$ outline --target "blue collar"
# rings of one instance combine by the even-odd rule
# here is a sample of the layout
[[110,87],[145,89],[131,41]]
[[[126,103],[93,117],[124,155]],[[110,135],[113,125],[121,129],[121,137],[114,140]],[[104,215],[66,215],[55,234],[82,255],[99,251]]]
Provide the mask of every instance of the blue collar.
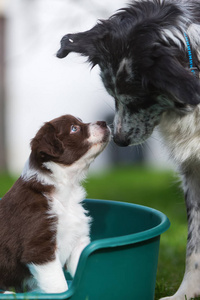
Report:
[[193,64],[192,50],[190,44],[189,38],[187,34],[185,32],[184,35],[186,42],[188,52],[189,64],[189,68],[195,77],[199,78],[199,67],[194,67]]

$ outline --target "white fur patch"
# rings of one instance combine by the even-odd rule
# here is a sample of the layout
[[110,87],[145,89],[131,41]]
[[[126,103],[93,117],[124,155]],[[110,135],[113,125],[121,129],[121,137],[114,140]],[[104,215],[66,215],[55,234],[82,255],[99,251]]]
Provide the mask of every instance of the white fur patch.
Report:
[[[79,244],[80,240],[84,240],[84,246],[90,242],[89,236],[90,226],[90,218],[86,215],[87,213],[83,207],[81,203],[85,198],[85,192],[81,185],[80,187],[80,182],[84,177],[85,174],[81,173],[78,167],[78,162],[71,166],[62,166],[51,162],[46,164],[51,171],[53,170],[52,177],[54,181],[54,191],[51,197],[52,201],[50,214],[58,216],[57,233],[57,249],[58,257],[63,267],[69,258],[75,247]],[[74,270],[73,276],[75,272]]]
[[29,159],[28,159],[25,164],[23,170],[21,174],[21,176],[24,181],[28,181],[32,179],[34,179],[41,183],[45,185],[53,185],[53,180],[52,182],[51,177],[46,174],[43,173],[38,170],[34,169],[35,168],[30,167],[30,164]]
[[32,264],[28,265],[30,271],[34,277],[37,283],[37,288],[39,288],[42,292],[51,293],[60,293],[65,292],[68,288],[67,282],[66,282],[65,278],[60,261],[57,255],[54,261],[49,262],[45,264],[39,265]]
[[190,38],[191,43],[194,48],[197,52],[197,55],[200,62],[200,25],[198,24],[191,24],[188,29],[188,34]]
[[119,65],[119,66],[118,70],[116,74],[116,79],[120,74],[121,72],[125,71],[127,74],[127,80],[129,77],[133,78],[132,65],[132,60],[129,58],[123,58]]
[[168,41],[169,45],[171,45],[171,41],[173,41],[181,50],[182,46],[182,42],[186,47],[186,44],[185,39],[183,33],[179,30],[173,27],[172,27],[168,29],[164,29],[162,30],[163,34],[162,38],[166,41]]
[[179,116],[174,112],[168,112],[163,114],[159,127],[166,145],[170,151],[171,155],[176,162],[180,165],[186,161],[192,158],[199,160],[200,158],[200,153],[199,149],[200,139],[199,135],[200,127],[199,119],[200,117],[200,106],[197,106],[193,113],[189,113],[184,116]]

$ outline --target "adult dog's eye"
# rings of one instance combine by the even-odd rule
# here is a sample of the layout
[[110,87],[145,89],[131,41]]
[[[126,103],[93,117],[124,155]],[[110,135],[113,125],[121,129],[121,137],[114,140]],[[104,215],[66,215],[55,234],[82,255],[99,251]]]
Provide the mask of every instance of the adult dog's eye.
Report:
[[79,131],[80,130],[80,126],[76,125],[72,125],[71,128],[70,133],[75,133]]

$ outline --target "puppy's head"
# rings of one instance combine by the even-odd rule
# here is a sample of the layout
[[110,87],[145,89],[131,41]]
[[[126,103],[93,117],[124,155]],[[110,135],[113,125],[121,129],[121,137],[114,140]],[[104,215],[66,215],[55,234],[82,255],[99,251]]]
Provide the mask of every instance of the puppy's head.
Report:
[[[193,110],[196,105],[200,102],[200,81],[189,71],[189,64],[188,53],[184,34],[191,22],[191,15],[193,21],[199,23],[195,14],[195,9],[191,14],[191,7],[186,4],[182,7],[177,3],[155,0],[144,0],[142,1],[137,1],[125,9],[119,12],[106,21],[99,22],[95,27],[88,31],[82,33],[65,35],[61,41],[61,47],[57,54],[58,58],[63,58],[71,52],[77,52],[88,57],[93,66],[97,64],[100,66],[102,80],[108,92],[114,97],[115,101],[116,111],[114,123],[114,141],[121,146],[140,143],[150,136],[155,126],[160,123],[161,115],[165,112],[171,110],[175,111],[179,114],[186,113]],[[192,45],[193,62],[194,66],[198,65],[198,55]],[[200,9],[200,4],[198,8],[196,11]]]
[[46,162],[54,162],[62,165],[69,166],[81,160],[83,160],[89,165],[94,158],[103,150],[109,141],[110,137],[110,130],[104,121],[99,121],[95,123],[84,123],[79,119],[71,115],[65,115],[44,124],[37,133],[31,142],[31,164],[44,170]]

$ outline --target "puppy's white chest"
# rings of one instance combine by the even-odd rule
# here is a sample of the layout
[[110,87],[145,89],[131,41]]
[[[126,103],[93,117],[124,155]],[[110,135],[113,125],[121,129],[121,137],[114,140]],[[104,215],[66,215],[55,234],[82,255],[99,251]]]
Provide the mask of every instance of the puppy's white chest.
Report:
[[62,267],[66,263],[70,256],[80,239],[84,236],[89,236],[89,217],[86,216],[85,211],[81,204],[74,201],[67,201],[66,205],[63,205],[59,200],[55,198],[53,205],[53,210],[58,219],[57,228],[56,238],[57,242],[57,251]]

